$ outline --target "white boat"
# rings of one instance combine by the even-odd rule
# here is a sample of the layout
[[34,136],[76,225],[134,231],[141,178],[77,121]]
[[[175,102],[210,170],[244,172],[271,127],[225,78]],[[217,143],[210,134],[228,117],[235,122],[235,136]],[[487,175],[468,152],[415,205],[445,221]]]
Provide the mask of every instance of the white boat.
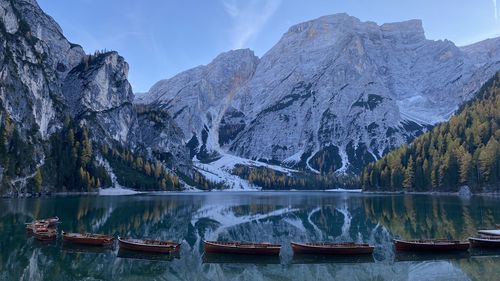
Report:
[[493,230],[478,230],[478,233],[481,234],[491,236],[500,236],[500,229],[495,229]]

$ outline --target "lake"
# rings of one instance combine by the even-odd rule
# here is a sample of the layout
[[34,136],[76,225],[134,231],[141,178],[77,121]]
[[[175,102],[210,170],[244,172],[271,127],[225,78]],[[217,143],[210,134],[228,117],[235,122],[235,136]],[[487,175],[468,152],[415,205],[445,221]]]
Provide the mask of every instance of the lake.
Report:
[[[394,237],[411,238],[442,238],[465,239],[481,228],[491,228],[500,221],[500,199],[476,196],[466,200],[457,196],[417,195],[386,195],[322,192],[211,192],[199,193],[122,196],[85,196],[0,200],[0,280],[308,280],[492,280],[500,276],[500,253],[471,250],[468,254],[438,255],[399,254],[394,252],[392,241]],[[62,245],[61,241],[50,243],[36,241],[25,233],[24,222],[55,215],[61,218],[58,230],[102,233],[139,238],[155,238],[182,242],[180,255],[173,257],[125,253],[115,248],[107,250]],[[354,241],[370,243],[376,246],[373,256],[352,258],[293,257],[289,241]],[[283,244],[280,258],[218,256],[204,256],[202,239],[252,241],[264,241]]]

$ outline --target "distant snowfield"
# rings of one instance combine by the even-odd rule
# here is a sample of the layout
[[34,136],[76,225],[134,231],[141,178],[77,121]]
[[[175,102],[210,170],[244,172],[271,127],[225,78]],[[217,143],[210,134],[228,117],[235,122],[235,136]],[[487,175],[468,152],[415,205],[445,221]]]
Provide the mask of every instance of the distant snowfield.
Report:
[[357,193],[361,193],[362,191],[362,189],[348,189],[339,188],[335,189],[329,189],[324,191],[329,192],[342,192]]
[[[231,173],[235,166],[239,164],[249,167],[265,167],[288,175],[299,171],[275,165],[272,165],[258,161],[251,160],[228,154],[222,154],[221,158],[213,162],[205,164],[200,162],[195,156],[193,159],[194,166],[204,177],[212,182],[224,184],[225,188],[220,190],[222,192],[227,191],[260,191],[262,188],[249,182]],[[145,193],[118,186],[120,187],[101,189],[98,195],[109,196],[131,195]],[[330,189],[324,191],[333,192],[362,192],[362,189],[352,189],[354,190],[338,188],[340,189]],[[198,192],[204,191],[193,187],[189,186],[182,191],[183,193]],[[159,195],[173,193],[168,191],[158,191],[154,192],[149,192],[147,193]],[[299,191],[297,190],[288,190],[291,191]],[[214,191],[220,191],[218,190],[211,190]]]
[[195,156],[193,159],[194,167],[209,180],[216,183],[223,183],[226,187],[225,191],[237,191],[260,190],[260,187],[252,184],[246,180],[240,178],[240,177],[231,174],[232,169],[239,164],[251,167],[264,167],[290,175],[293,172],[297,172],[296,170],[285,168],[280,166],[267,164],[262,162],[251,160],[228,154],[222,154],[221,158],[213,162],[206,164],[200,162]]
[[134,190],[121,187],[113,187],[115,188],[110,188],[100,189],[99,191],[99,195],[106,196],[111,196],[130,195],[138,194],[143,193]]

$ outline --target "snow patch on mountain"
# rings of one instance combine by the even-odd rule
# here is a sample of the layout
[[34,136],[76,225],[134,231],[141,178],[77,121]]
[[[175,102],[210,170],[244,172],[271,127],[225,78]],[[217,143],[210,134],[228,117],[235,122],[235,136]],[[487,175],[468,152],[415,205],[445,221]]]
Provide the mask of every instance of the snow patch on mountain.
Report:
[[232,174],[232,171],[236,165],[242,165],[250,167],[264,167],[283,173],[290,175],[294,172],[298,172],[295,170],[286,168],[257,161],[247,159],[228,154],[222,154],[219,159],[209,163],[203,163],[195,156],[193,159],[193,163],[196,169],[206,178],[212,182],[217,183],[221,183],[230,190],[260,190],[261,188],[237,176]]

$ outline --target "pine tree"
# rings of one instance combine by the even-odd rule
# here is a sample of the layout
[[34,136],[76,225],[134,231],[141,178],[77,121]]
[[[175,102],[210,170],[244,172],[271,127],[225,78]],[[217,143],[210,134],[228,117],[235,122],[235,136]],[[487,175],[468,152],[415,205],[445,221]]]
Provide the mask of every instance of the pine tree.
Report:
[[414,162],[412,157],[411,155],[408,161],[407,167],[405,171],[404,181],[403,184],[404,188],[409,189],[411,189],[414,185],[415,180],[414,167]]
[[465,184],[469,183],[471,177],[472,171],[472,155],[464,149],[462,148],[459,161],[460,165],[459,172],[460,176],[460,182],[461,184]]
[[35,190],[37,192],[41,192],[41,190],[43,179],[42,174],[40,169],[38,168],[33,179],[34,180]]

